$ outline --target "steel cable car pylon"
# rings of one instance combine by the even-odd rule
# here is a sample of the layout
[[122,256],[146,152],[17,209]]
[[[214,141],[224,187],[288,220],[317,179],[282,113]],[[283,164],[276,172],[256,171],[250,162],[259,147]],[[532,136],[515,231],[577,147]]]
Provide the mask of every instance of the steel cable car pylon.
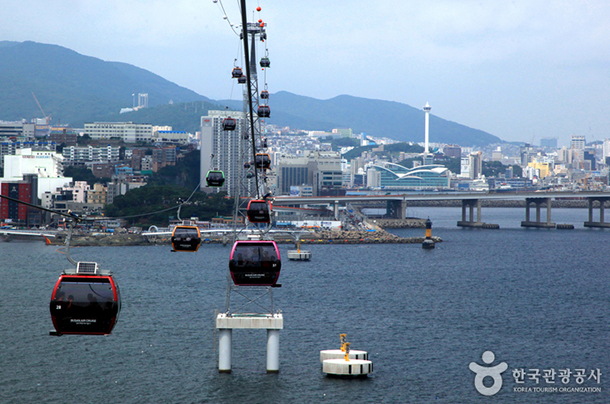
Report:
[[[254,172],[244,175],[235,196],[234,244],[227,274],[227,291],[225,312],[217,315],[216,320],[219,342],[219,355],[218,368],[221,373],[231,373],[232,330],[237,328],[260,329],[267,329],[267,373],[279,372],[279,332],[283,327],[283,316],[280,312],[274,313],[272,287],[277,287],[280,265],[278,248],[273,240],[262,240],[268,235],[267,231],[254,228],[252,232],[257,232],[257,240],[238,240],[246,233],[237,231],[237,218],[243,215],[245,204],[251,199],[262,199],[260,195],[267,194],[264,170],[257,168],[256,159],[257,149],[257,139],[260,143],[260,124],[256,112],[258,108],[258,86],[257,82],[254,44],[257,36],[265,40],[264,23],[246,23],[246,0],[240,0],[245,61],[247,84],[244,89],[244,106],[249,125],[242,140],[250,140],[249,144],[243,143],[242,163],[247,171],[251,166]],[[243,249],[256,250],[251,252],[258,258],[248,266],[239,267],[239,260],[235,253]],[[276,263],[265,258],[262,243],[267,243],[277,257]],[[231,292],[245,303],[232,311]],[[248,53],[248,38],[252,38],[252,59]],[[246,308],[258,308],[254,313],[240,312]],[[269,296],[270,305],[263,304],[263,299]]]
[[[261,137],[261,115],[268,116],[268,113],[259,114],[258,65],[256,54],[256,45],[259,40],[264,42],[267,37],[265,30],[266,24],[261,21],[250,23],[246,22],[245,0],[241,0],[243,46],[245,61],[244,111],[247,121],[243,139],[242,160],[246,171],[234,193],[235,197],[233,246],[227,278],[227,294],[225,311],[231,314],[231,293],[244,288],[251,291],[253,287],[263,289],[265,294],[269,294],[272,300],[272,293],[267,289],[280,286],[276,281],[279,276],[280,260],[279,251],[276,244],[268,235],[271,219],[271,206],[266,198],[270,193],[266,183],[266,171],[270,168],[270,156],[259,149],[268,147]],[[239,275],[244,270],[239,265],[237,255],[254,249],[258,251],[268,250],[274,250],[276,271],[269,279],[268,268],[263,269],[267,263],[263,261],[249,262],[247,275]],[[241,231],[238,227],[237,218],[241,218],[246,222],[254,226]],[[264,59],[263,64],[267,64],[268,60],[267,54]],[[264,105],[262,109],[268,112],[268,106]],[[244,277],[248,277],[249,281],[244,281]]]

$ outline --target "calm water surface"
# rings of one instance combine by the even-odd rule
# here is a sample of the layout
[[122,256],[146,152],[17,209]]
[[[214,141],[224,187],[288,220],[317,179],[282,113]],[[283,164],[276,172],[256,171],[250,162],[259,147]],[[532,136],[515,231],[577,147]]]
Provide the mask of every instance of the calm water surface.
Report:
[[[62,254],[40,242],[0,242],[0,403],[322,403],[609,403],[610,364],[609,319],[610,314],[608,257],[610,230],[584,229],[586,210],[553,210],[553,222],[575,224],[576,230],[520,229],[519,222],[525,218],[523,209],[483,209],[483,221],[500,224],[501,230],[457,229],[460,209],[415,208],[408,213],[433,220],[433,233],[445,240],[432,251],[423,251],[420,245],[306,245],[314,257],[309,263],[284,260],[280,280],[284,287],[275,290],[275,306],[284,313],[279,374],[266,374],[266,331],[236,330],[233,335],[233,374],[217,374],[217,339],[214,326],[214,311],[224,307],[229,247],[204,244],[197,253],[171,253],[168,247],[95,247],[71,249],[75,260],[96,261],[104,268],[113,270],[121,288],[123,303],[120,320],[111,336],[47,336],[52,327],[48,307],[52,289],[60,271],[71,266]],[[339,348],[339,333],[347,333],[352,348],[368,351],[376,369],[368,379],[350,380],[327,378],[321,373],[319,350]],[[486,349],[496,353],[492,367],[504,361],[509,367],[502,375],[503,388],[493,397],[484,397],[474,388],[474,374],[468,367],[472,361],[484,366],[481,356]],[[601,380],[585,379],[580,385],[573,376],[565,385],[556,375],[554,384],[531,378],[536,370],[586,369],[587,378],[591,370],[601,369]],[[525,383],[517,384],[511,372],[525,368]],[[571,388],[570,392],[534,392],[534,388]],[[405,236],[422,236],[423,229],[394,231]],[[572,392],[577,387],[602,388],[598,393]],[[532,392],[516,392],[517,387],[531,388]],[[281,245],[283,255],[291,246]]]

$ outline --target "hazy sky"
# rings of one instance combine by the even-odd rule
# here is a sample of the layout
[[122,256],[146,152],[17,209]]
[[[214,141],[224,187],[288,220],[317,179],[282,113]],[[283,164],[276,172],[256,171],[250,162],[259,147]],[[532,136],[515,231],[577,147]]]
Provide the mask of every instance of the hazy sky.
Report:
[[[325,0],[249,0],[249,21],[263,19],[267,24],[268,41],[258,46],[259,53],[268,49],[272,67],[265,72],[270,93],[282,90],[319,99],[327,99],[343,94],[405,103],[420,109],[429,101],[434,115],[486,131],[505,139],[539,143],[541,138],[556,137],[561,145],[568,145],[571,135],[585,135],[588,141],[610,138],[610,2],[579,0],[499,0],[463,1],[459,0],[395,1]],[[241,90],[230,77],[235,58],[242,59],[240,42],[223,16],[219,4],[209,0],[18,0],[4,1],[0,26],[0,40],[31,41],[60,45],[103,60],[126,62],[151,71],[212,99],[240,98]],[[228,20],[235,24],[241,23],[237,0],[223,0]]]

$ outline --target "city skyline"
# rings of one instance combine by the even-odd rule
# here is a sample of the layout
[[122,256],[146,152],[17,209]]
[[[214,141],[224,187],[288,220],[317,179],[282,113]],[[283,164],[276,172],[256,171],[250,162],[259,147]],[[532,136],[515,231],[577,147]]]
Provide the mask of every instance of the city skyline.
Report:
[[[274,0],[248,2],[249,21],[260,18],[267,23],[268,40],[259,46],[259,57],[268,48],[271,66],[265,73],[271,94],[283,90],[318,99],[328,99],[343,94],[359,97],[401,102],[420,109],[428,102],[434,106],[434,115],[491,133],[507,141],[540,142],[541,138],[556,137],[559,146],[568,145],[572,135],[586,136],[588,142],[609,138],[610,78],[607,73],[610,36],[606,21],[610,15],[610,4],[599,2],[556,2],[528,1],[479,3],[467,1],[395,2],[331,2],[311,1],[301,7]],[[231,80],[230,70],[241,61],[241,43],[227,22],[240,24],[236,2],[225,3],[226,21],[218,2],[184,0],[168,3],[157,2],[73,1],[54,4],[34,0],[12,1],[5,5],[5,15],[12,16],[0,26],[0,40],[24,41],[28,40],[65,46],[85,55],[133,64],[213,99],[241,98],[241,89]],[[34,11],[25,18],[17,18],[26,9]],[[263,7],[259,14],[253,9]]]

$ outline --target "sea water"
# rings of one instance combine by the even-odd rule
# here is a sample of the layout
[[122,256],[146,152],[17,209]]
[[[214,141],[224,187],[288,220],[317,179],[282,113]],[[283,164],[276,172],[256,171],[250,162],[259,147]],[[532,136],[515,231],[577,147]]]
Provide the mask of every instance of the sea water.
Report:
[[[483,221],[500,224],[500,230],[459,229],[460,208],[414,208],[416,215],[433,220],[432,234],[443,239],[434,250],[423,250],[419,244],[301,245],[312,252],[311,262],[283,261],[279,282],[283,287],[274,290],[274,307],[284,314],[284,328],[280,334],[280,374],[266,374],[266,331],[234,330],[232,374],[219,374],[215,310],[224,310],[230,246],[202,245],[197,253],[172,253],[169,246],[72,248],[71,255],[76,260],[98,262],[102,268],[112,270],[121,288],[123,306],[119,320],[111,336],[48,336],[52,326],[49,311],[50,294],[62,269],[72,267],[58,247],[32,241],[0,242],[0,397],[1,403],[355,403],[518,403],[610,403],[607,379],[610,375],[610,315],[608,255],[610,230],[583,229],[587,210],[554,209],[553,222],[575,224],[575,230],[521,229],[524,209],[483,209]],[[367,350],[375,371],[366,379],[334,379],[322,374],[319,350],[340,348],[339,333],[346,333],[352,349]],[[493,369],[504,364],[499,391],[490,397],[477,390],[471,364]],[[423,236],[424,229],[394,230],[401,236]],[[488,364],[482,359],[485,351],[493,352],[493,361]],[[493,385],[491,376],[483,379],[483,391]],[[294,246],[280,245],[283,256]]]

